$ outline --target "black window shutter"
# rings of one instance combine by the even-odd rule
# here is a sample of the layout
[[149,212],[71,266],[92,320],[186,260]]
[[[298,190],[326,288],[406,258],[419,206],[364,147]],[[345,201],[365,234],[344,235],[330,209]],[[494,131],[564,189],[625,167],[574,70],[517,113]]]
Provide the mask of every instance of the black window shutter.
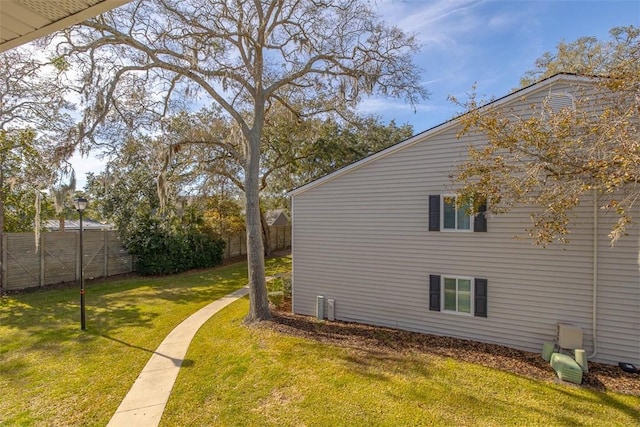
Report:
[[440,231],[440,195],[429,195],[429,231]]
[[487,295],[488,279],[475,278],[475,299],[474,303],[475,307],[475,311],[474,315],[478,317],[487,317]]
[[486,215],[487,207],[486,202],[478,206],[478,211],[474,218],[474,232],[487,232],[487,224]]
[[440,275],[430,275],[430,287],[429,292],[430,296],[429,305],[429,310],[436,311],[440,311]]

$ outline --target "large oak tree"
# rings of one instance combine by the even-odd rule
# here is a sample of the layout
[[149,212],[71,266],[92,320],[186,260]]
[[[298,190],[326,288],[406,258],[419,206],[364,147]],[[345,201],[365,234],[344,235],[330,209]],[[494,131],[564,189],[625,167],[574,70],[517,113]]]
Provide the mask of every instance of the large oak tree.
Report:
[[363,96],[375,92],[404,99],[413,104],[426,94],[420,82],[419,71],[412,61],[412,55],[419,47],[415,39],[396,28],[385,25],[365,1],[351,0],[146,0],[138,1],[67,30],[66,42],[58,45],[60,53],[81,72],[82,89],[86,95],[86,119],[81,129],[81,138],[90,138],[101,129],[108,132],[128,126],[152,126],[189,95],[195,95],[200,103],[219,106],[239,127],[243,150],[237,153],[242,165],[246,206],[246,221],[250,294],[250,310],[246,321],[270,319],[265,282],[259,203],[261,145],[266,117],[273,106],[280,105],[300,117],[316,114],[341,113],[357,104]]

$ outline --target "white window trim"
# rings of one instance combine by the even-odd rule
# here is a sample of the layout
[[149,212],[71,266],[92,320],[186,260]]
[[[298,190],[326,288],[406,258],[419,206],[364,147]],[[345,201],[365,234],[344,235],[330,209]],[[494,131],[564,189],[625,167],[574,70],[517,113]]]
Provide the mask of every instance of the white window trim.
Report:
[[[470,219],[470,229],[459,229],[457,228],[453,229],[444,227],[445,219],[444,211],[445,207],[445,198],[452,198],[457,199],[457,194],[441,194],[440,197],[440,232],[467,233],[474,231],[474,215],[468,215]],[[456,223],[457,221],[457,207],[456,209]]]
[[[462,276],[456,275],[442,274],[440,280],[440,288],[441,308],[441,312],[450,314],[455,315],[471,317],[475,316],[475,278],[473,277]],[[456,310],[447,310],[445,306],[445,279],[461,279],[470,281],[470,313],[461,312]],[[456,288],[456,298],[458,292]]]

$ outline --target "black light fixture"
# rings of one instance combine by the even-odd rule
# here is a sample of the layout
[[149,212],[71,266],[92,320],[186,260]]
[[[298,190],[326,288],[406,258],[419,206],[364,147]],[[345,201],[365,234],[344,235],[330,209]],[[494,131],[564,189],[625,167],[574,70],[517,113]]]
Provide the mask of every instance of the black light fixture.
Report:
[[83,248],[83,213],[88,203],[87,198],[79,197],[74,200],[74,205],[76,209],[79,213],[80,231],[80,242],[79,246],[80,258],[80,296],[81,318],[81,330],[86,330],[85,307],[84,271],[83,260],[84,255]]

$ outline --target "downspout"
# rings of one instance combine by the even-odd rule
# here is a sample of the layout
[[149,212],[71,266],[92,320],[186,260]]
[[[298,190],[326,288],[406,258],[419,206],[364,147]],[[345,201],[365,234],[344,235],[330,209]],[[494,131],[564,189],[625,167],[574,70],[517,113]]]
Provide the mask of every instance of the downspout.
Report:
[[587,360],[593,358],[597,353],[597,302],[598,268],[598,194],[596,189],[594,189],[593,194],[593,255],[592,278],[592,290],[593,294],[592,301],[592,329],[593,351],[590,355],[587,356]]
[[[291,247],[290,252],[293,259],[294,247],[295,247],[294,242],[294,217],[295,213],[294,202],[294,196],[291,195],[289,199],[290,199],[290,211],[291,215],[290,220],[291,224],[290,237],[290,243]],[[290,278],[291,282],[291,312],[295,314],[295,264],[292,258],[291,269],[291,274]],[[285,244],[286,242],[286,234],[285,236]]]

